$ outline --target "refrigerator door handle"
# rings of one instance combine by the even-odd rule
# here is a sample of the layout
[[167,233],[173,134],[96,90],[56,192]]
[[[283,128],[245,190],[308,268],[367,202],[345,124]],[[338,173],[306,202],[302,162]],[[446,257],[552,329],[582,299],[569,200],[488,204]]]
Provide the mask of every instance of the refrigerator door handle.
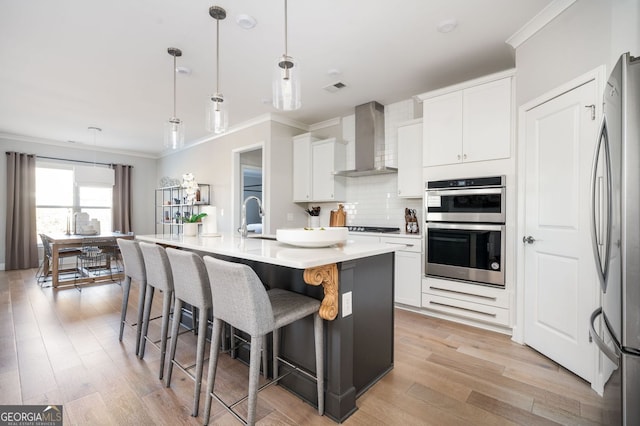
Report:
[[616,369],[619,365],[620,357],[616,351],[612,350],[596,332],[594,323],[597,317],[602,314],[602,308],[600,307],[591,314],[589,326],[589,330],[590,340],[596,343],[597,347],[616,365]]
[[[591,229],[594,255],[597,265],[597,272],[598,278],[602,291],[606,293],[610,257],[611,229],[612,199],[611,164],[606,117],[604,115],[598,136],[592,168],[591,193],[592,224]],[[602,213],[598,219],[595,213],[600,209],[601,193],[597,173],[601,150],[604,150],[604,164],[606,175],[606,229],[602,254],[598,246],[602,243],[601,231],[602,232],[602,224],[597,222],[602,222]]]

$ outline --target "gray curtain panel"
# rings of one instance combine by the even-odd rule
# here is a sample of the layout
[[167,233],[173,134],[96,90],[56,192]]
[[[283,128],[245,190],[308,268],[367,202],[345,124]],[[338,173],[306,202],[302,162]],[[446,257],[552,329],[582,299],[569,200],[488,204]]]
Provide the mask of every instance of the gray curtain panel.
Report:
[[133,231],[131,223],[132,219],[132,205],[131,182],[131,178],[133,166],[127,165],[114,164],[110,166],[115,171],[115,183],[113,189],[112,212],[112,231],[127,233]]
[[34,268],[39,266],[37,244],[36,209],[36,159],[34,155],[12,152],[7,152],[6,207],[6,213],[5,270]]

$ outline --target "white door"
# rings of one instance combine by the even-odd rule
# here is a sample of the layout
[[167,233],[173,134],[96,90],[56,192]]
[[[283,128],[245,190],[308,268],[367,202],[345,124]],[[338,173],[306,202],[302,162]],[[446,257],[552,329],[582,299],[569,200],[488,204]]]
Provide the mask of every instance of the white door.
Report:
[[597,81],[592,80],[529,110],[525,115],[526,148],[525,173],[525,236],[533,239],[525,243],[524,302],[524,341],[529,345],[591,383],[594,378],[594,363],[596,352],[588,337],[589,314],[596,308],[598,287],[591,240],[591,197],[590,178],[598,124],[589,106],[597,104]]

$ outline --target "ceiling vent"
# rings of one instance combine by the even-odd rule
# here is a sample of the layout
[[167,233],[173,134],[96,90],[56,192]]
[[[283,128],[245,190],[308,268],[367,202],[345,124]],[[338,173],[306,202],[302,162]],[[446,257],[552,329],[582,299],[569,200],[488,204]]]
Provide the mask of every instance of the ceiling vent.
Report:
[[334,83],[324,87],[324,91],[325,90],[331,93],[334,93],[346,87],[346,85],[342,82],[338,82]]

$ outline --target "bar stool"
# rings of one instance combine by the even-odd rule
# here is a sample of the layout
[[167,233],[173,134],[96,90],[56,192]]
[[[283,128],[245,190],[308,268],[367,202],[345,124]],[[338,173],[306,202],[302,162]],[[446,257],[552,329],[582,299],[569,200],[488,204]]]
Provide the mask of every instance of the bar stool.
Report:
[[[166,253],[169,259],[173,277],[175,302],[171,335],[170,356],[166,380],[166,387],[170,387],[173,365],[175,365],[186,374],[195,381],[194,400],[192,416],[198,416],[199,397],[202,381],[204,358],[205,342],[208,323],[208,314],[212,307],[212,300],[208,277],[203,260],[193,252],[167,248]],[[199,309],[198,322],[198,332],[196,356],[196,365],[187,367],[181,366],[175,359],[179,325],[182,317],[182,307],[185,302]],[[195,366],[196,370],[193,376],[188,370]]]
[[[147,274],[147,287],[145,297],[144,311],[142,323],[142,327],[139,356],[140,360],[144,358],[147,339],[159,349],[161,354],[160,363],[159,380],[163,379],[169,322],[172,298],[174,290],[173,279],[170,263],[168,257],[164,248],[156,244],[141,242],[139,244],[142,253]],[[150,318],[150,314],[155,288],[163,292],[163,303],[160,346],[157,346],[158,342],[154,342],[147,337]]]
[[[276,383],[283,377],[276,377],[277,363],[282,360],[278,357],[278,334],[280,328],[310,315],[314,315],[314,328],[317,390],[318,396],[318,411],[321,416],[324,412],[324,367],[323,322],[318,313],[320,301],[300,294],[280,289],[266,290],[262,282],[251,268],[247,265],[223,261],[206,255],[204,260],[209,278],[213,300],[213,325],[204,419],[204,425],[208,424],[213,397],[241,422],[246,423],[233,409],[233,407],[248,398],[248,411],[247,424],[254,425],[257,400],[260,356],[264,336],[273,331],[274,339],[274,379],[262,387]],[[248,397],[228,405],[213,392],[217,362],[223,322],[224,322],[251,335],[251,343]],[[288,363],[299,371],[304,371],[295,367]]]
[[124,266],[124,274],[125,278],[123,286],[123,297],[121,313],[121,320],[119,336],[119,341],[122,341],[127,312],[128,302],[131,285],[131,281],[135,280],[139,282],[139,298],[138,305],[137,322],[131,325],[136,327],[136,355],[139,354],[144,301],[146,289],[146,271],[143,258],[138,242],[131,240],[118,238],[117,241],[121,253]]

